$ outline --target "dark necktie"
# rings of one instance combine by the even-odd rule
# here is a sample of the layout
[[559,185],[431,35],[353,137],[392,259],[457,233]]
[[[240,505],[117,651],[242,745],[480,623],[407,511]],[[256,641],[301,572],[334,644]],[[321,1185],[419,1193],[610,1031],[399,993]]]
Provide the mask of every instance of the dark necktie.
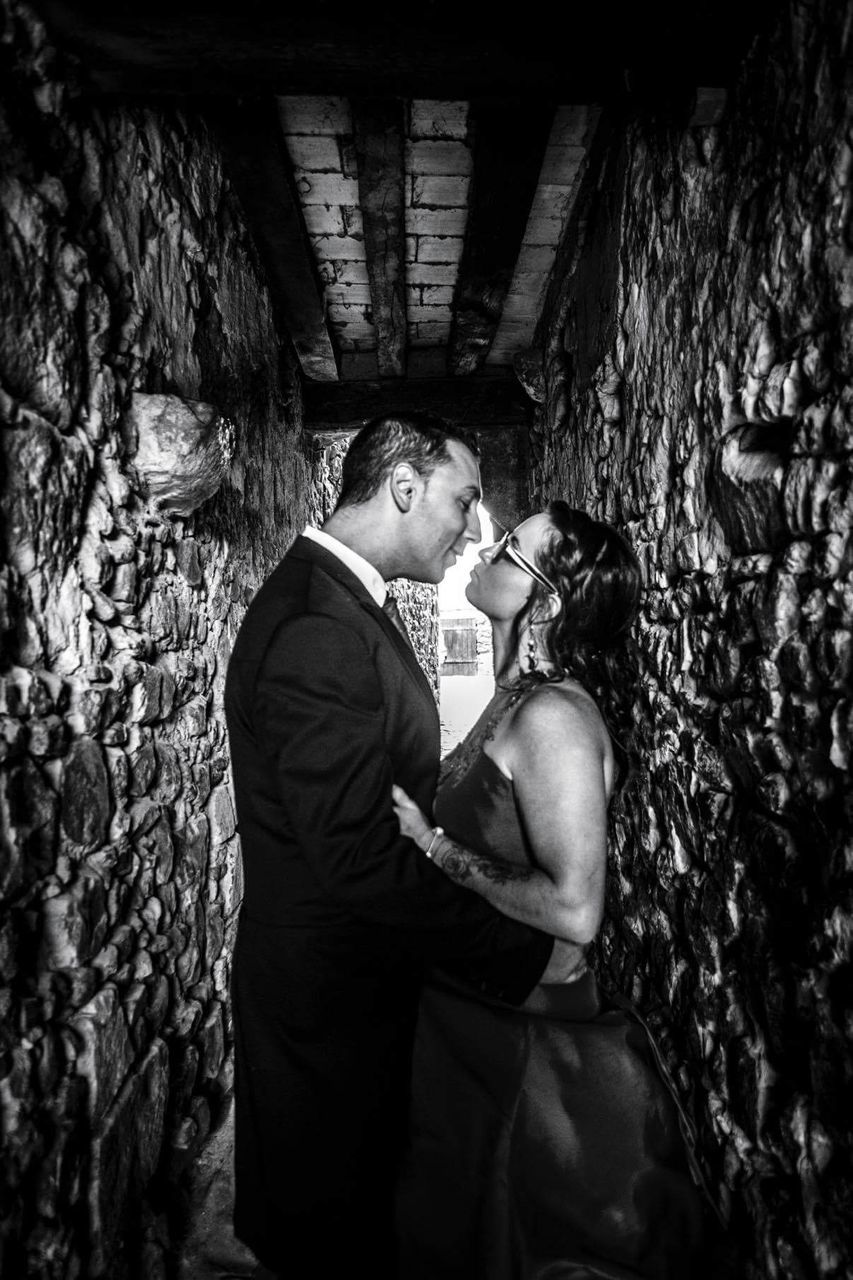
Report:
[[396,599],[391,593],[388,593],[382,606],[384,612],[388,617],[410,646],[411,646],[411,641],[399,611]]

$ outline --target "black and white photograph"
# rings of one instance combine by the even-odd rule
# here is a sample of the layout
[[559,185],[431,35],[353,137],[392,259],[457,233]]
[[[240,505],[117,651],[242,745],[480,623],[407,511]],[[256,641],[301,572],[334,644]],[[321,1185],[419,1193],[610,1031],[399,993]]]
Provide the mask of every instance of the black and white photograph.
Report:
[[500,7],[480,1],[0,0],[0,1280],[853,1280],[853,0],[627,0]]

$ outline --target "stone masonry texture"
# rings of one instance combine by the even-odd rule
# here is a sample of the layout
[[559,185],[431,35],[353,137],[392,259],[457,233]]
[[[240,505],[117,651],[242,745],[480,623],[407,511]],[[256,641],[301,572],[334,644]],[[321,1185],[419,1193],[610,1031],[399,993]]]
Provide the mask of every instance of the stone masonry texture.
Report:
[[636,638],[641,674],[632,712],[639,771],[613,812],[614,860],[601,959],[613,983],[649,1009],[696,1130],[706,1179],[731,1223],[744,1276],[801,1279],[851,1276],[851,866],[850,782],[853,585],[853,273],[851,207],[850,5],[816,2],[780,4],[772,26],[759,37],[717,123],[701,127],[658,111],[612,132],[601,182],[590,183],[571,238],[564,244],[537,338],[546,388],[531,437],[531,508],[557,495],[622,529],[640,556],[647,584]]
[[[0,8],[2,186],[0,190],[0,398],[4,561],[0,583],[0,821],[0,1100],[3,1142],[0,1271],[4,1277],[163,1277],[182,1211],[181,1180],[218,1118],[232,1085],[227,980],[241,876],[221,701],[225,663],[247,600],[301,526],[322,509],[323,459],[300,435],[300,398],[288,345],[278,337],[253,247],[205,129],[180,113],[84,105],[28,9],[13,3]],[[134,464],[149,400],[187,404],[204,437],[206,474],[190,482],[176,469],[170,510]]]

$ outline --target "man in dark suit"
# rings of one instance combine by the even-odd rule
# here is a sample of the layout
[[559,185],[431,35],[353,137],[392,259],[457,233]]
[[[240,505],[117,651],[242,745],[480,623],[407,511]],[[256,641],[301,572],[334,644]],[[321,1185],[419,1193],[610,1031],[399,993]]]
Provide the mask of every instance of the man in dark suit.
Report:
[[[236,1233],[273,1274],[299,1280],[341,1280],[350,1270],[387,1280],[396,1274],[392,1213],[394,1180],[404,1137],[411,1042],[422,976],[431,963],[450,965],[484,991],[519,1003],[541,977],[552,952],[552,940],[495,912],[474,894],[456,886],[400,834],[392,806],[391,783],[399,784],[430,813],[441,748],[434,696],[406,637],[384,609],[387,580],[402,576],[436,584],[470,540],[478,541],[479,467],[462,438],[421,415],[374,420],[356,436],[345,460],[339,506],[321,531],[305,530],[257,593],[240,628],[227,673],[226,708],[245,880],[232,980],[236,1051]],[[558,978],[555,956],[545,977]]]

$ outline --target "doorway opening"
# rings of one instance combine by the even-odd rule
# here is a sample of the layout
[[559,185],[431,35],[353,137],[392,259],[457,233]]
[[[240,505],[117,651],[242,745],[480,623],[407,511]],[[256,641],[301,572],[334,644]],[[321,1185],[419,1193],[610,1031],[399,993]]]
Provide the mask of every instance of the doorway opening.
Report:
[[441,751],[443,756],[462,740],[490,698],[493,690],[491,628],[487,619],[470,605],[465,596],[465,588],[482,548],[491,545],[496,539],[495,526],[486,508],[480,502],[478,510],[482,536],[480,542],[468,544],[464,553],[438,586],[439,632],[439,704],[441,731]]

